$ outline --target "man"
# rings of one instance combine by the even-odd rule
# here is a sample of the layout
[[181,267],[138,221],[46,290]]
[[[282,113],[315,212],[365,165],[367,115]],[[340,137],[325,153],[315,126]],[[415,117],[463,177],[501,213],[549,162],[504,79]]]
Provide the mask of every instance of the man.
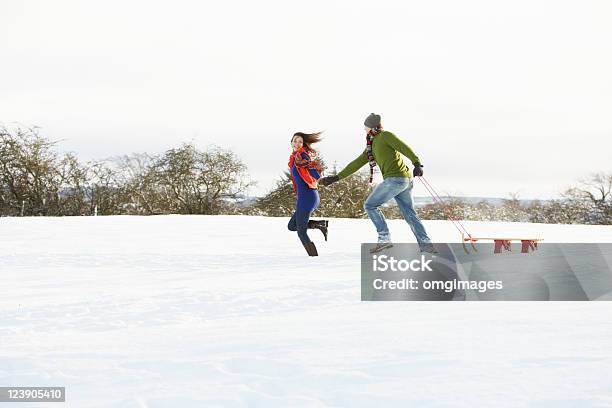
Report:
[[366,134],[366,149],[354,160],[336,175],[322,178],[319,183],[325,186],[329,185],[350,175],[358,170],[368,162],[370,166],[370,182],[372,182],[374,166],[379,165],[384,181],[376,186],[364,203],[365,210],[377,229],[378,235],[378,243],[370,252],[377,252],[392,246],[389,230],[380,207],[394,197],[402,214],[415,236],[422,252],[436,253],[424,227],[413,208],[412,195],[413,181],[411,173],[401,157],[400,153],[412,161],[414,167],[413,176],[423,176],[422,164],[412,149],[391,132],[383,130],[380,115],[372,113],[366,119],[364,123]]

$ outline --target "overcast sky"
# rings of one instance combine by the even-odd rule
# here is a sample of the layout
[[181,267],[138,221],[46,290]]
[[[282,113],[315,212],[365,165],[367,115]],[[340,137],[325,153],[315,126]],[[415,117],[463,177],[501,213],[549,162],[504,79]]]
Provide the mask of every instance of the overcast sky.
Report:
[[[325,140],[318,146],[325,159],[342,167],[364,150],[363,119],[371,112],[381,113],[384,125],[411,146],[425,165],[425,176],[442,192],[472,196],[507,196],[511,191],[525,198],[554,196],[579,177],[594,171],[612,171],[612,2],[608,1],[328,1],[193,1],[0,1],[0,122],[41,126],[42,135],[63,140],[61,147],[87,160],[134,152],[158,152],[191,140],[203,149],[211,143],[232,149],[244,160],[258,186],[250,192],[258,195],[270,188],[286,166],[291,135],[297,131],[325,131]],[[427,195],[419,185],[414,195]]]

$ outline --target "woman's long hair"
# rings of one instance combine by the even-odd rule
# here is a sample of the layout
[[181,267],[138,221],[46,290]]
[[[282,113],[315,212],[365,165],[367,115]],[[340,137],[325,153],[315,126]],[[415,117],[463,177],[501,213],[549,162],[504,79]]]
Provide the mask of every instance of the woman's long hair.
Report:
[[320,142],[322,138],[321,133],[323,132],[311,133],[296,132],[291,138],[291,142],[293,142],[294,138],[298,136],[303,139],[303,146],[306,151],[310,154],[315,154],[316,156],[316,152],[311,145]]

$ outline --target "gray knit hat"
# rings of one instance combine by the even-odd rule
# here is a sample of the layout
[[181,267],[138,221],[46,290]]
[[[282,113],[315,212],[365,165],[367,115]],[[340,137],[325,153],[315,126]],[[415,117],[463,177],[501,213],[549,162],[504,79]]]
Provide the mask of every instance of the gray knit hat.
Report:
[[381,125],[381,116],[374,113],[371,113],[365,120],[363,125],[369,128],[375,128]]

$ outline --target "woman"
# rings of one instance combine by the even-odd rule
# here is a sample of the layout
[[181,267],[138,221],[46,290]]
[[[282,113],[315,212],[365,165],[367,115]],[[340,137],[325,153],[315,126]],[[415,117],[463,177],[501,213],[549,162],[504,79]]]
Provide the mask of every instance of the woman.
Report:
[[321,133],[306,134],[306,133],[299,132],[294,134],[291,140],[291,144],[293,150],[290,156],[288,165],[290,169],[294,190],[297,194],[296,209],[288,224],[288,229],[292,231],[296,231],[309,256],[318,256],[315,244],[310,240],[307,233],[307,229],[320,229],[327,241],[328,221],[324,220],[309,220],[310,216],[315,209],[319,206],[320,200],[317,188],[321,170],[320,164],[316,160],[316,152],[310,145],[321,141]]

